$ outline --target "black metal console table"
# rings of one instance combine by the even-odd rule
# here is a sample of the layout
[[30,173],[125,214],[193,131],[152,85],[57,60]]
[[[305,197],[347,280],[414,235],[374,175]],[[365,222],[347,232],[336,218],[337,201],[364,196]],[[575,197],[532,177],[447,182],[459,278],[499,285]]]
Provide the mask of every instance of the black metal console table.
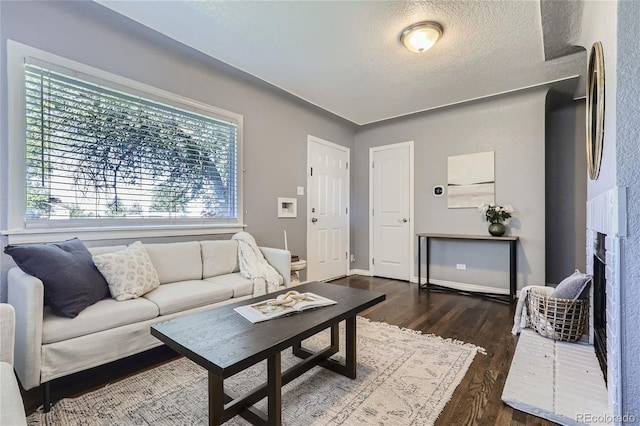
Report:
[[[427,289],[429,285],[435,286],[440,288],[444,287],[429,282],[430,244],[432,239],[468,240],[471,241],[488,241],[505,242],[509,243],[510,263],[509,288],[509,294],[508,299],[509,303],[514,303],[517,286],[517,260],[516,256],[517,250],[517,242],[520,237],[514,236],[504,236],[500,237],[472,235],[440,234],[436,233],[416,233],[418,240],[418,284],[420,289]],[[426,239],[425,251],[426,259],[425,265],[426,271],[426,283],[422,284],[421,270],[422,250],[421,240]],[[489,293],[477,293],[495,298],[506,297],[506,295],[500,295]],[[474,293],[472,292],[463,292],[466,293]]]

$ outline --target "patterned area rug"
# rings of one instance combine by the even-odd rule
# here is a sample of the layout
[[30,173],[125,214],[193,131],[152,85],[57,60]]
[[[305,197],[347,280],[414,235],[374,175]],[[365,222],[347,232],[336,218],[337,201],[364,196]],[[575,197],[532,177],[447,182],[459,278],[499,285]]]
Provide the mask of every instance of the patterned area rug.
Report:
[[[285,386],[282,391],[284,425],[432,425],[461,381],[477,352],[485,352],[481,347],[408,330],[358,317],[357,328],[357,379],[352,380],[317,366]],[[204,425],[208,424],[207,387],[207,372],[184,357],[75,398],[65,399],[54,405],[49,413],[36,412],[28,418],[28,425],[155,425]],[[225,386],[242,394],[266,380],[266,361],[225,380]],[[324,332],[305,341],[303,346],[313,349],[328,346],[329,334]],[[299,360],[287,350],[282,353],[283,371]],[[229,426],[250,425],[243,418],[237,416],[224,424]],[[266,398],[256,405],[266,412]]]

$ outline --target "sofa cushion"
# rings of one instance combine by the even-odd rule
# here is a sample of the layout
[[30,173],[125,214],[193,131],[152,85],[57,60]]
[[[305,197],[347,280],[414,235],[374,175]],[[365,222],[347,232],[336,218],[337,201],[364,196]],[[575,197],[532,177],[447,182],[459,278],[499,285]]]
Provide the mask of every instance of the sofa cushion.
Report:
[[200,243],[195,240],[190,242],[167,243],[151,244],[145,244],[148,254],[157,271],[159,279],[161,284],[190,280],[200,280],[202,277],[202,263]]
[[93,259],[97,267],[107,280],[110,292],[112,297],[119,301],[131,299],[138,297],[156,288],[159,284],[158,276],[142,242],[137,241],[126,248],[112,253],[107,253],[94,256]]
[[205,277],[205,281],[217,284],[219,284],[232,289],[233,291],[233,297],[240,297],[249,295],[253,294],[253,283],[250,279],[245,278],[239,273],[233,273],[206,278]]
[[236,240],[214,240],[212,241],[201,241],[203,269],[203,277],[205,278],[228,274],[239,271],[238,252],[238,245]]
[[52,314],[49,309],[45,308],[43,316],[43,325],[42,334],[43,344],[61,341],[105,330],[154,318],[159,315],[159,309],[155,304],[143,298],[137,298],[119,302],[111,298],[107,298],[98,302],[84,310],[74,319],[63,318]]
[[165,284],[150,292],[143,296],[158,306],[160,315],[166,315],[194,308],[229,299],[233,296],[233,290],[229,287],[201,280],[189,280]]
[[70,240],[58,243],[11,245],[5,246],[5,253],[11,256],[19,267],[26,273],[36,277],[43,282],[45,303],[50,306],[54,313],[69,318],[73,318],[86,307],[110,295],[106,280],[93,263],[91,254],[79,239],[75,238]]

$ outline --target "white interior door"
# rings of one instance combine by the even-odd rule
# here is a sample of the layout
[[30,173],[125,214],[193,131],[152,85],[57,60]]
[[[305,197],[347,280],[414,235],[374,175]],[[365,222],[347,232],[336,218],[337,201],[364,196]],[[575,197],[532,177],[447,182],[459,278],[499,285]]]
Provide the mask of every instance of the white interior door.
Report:
[[307,234],[307,279],[321,281],[339,277],[346,275],[348,270],[349,234],[348,206],[349,194],[348,162],[350,153],[349,149],[320,139],[308,136],[308,173]]
[[370,219],[371,228],[370,233],[370,244],[372,256],[370,267],[373,275],[409,281],[412,273],[413,246],[412,242],[413,228],[412,214],[413,208],[413,142],[397,144],[371,148],[370,153],[371,164],[370,183],[370,202],[371,206]]

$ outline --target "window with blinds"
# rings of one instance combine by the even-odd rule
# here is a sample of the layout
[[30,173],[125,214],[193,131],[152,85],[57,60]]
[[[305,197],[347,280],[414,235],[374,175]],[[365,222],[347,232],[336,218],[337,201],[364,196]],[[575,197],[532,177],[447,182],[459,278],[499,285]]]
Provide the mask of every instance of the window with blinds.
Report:
[[238,123],[166,104],[111,88],[39,66],[26,64],[24,68],[26,119],[26,223],[56,220],[127,219],[143,218],[145,222],[166,219],[194,220],[235,219],[238,213]]

